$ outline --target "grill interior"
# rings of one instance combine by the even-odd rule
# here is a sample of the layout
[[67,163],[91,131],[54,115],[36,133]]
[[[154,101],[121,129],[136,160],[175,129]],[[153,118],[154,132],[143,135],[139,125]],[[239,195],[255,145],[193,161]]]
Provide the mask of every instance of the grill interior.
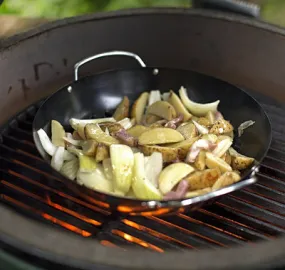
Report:
[[66,188],[60,179],[51,176],[51,170],[39,156],[32,137],[32,122],[40,103],[30,107],[11,120],[2,130],[0,139],[0,197],[1,203],[8,205],[22,214],[82,236],[96,239],[103,245],[110,247],[128,249],[136,247],[140,249],[149,249],[155,252],[163,253],[169,250],[217,248],[234,246],[278,237],[285,232],[285,145],[284,132],[285,121],[282,116],[285,112],[285,107],[267,98],[254,95],[262,104],[271,119],[273,131],[273,139],[271,147],[258,173],[258,183],[243,190],[225,196],[215,203],[192,213],[161,217],[133,217],[113,216],[103,207],[104,203],[97,201],[96,205],[91,205]]

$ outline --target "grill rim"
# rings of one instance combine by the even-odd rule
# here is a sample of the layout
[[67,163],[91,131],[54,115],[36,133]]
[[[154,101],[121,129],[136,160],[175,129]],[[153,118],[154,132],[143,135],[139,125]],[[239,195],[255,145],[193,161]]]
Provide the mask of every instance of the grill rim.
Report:
[[[6,232],[0,234],[0,239],[6,244],[18,247],[21,251],[30,253],[37,257],[42,258],[65,265],[70,266],[84,267],[84,269],[94,269],[94,266],[119,267],[118,269],[144,269],[148,268],[165,269],[250,269],[266,269],[270,264],[270,267],[278,267],[284,265],[285,245],[285,237],[281,237],[276,240],[259,243],[253,246],[249,245],[227,249],[222,249],[214,251],[207,250],[203,251],[195,251],[185,252],[169,251],[164,255],[151,252],[133,249],[126,252],[119,249],[111,249],[102,245],[94,239],[85,239],[67,232],[52,227],[24,217],[4,206],[0,205],[2,225],[6,228]],[[21,224],[21,230],[18,229],[18,224]],[[252,246],[255,250],[252,254]],[[132,257],[132,262],[128,259]],[[111,250],[112,256],[109,255]]]
[[182,8],[168,8],[161,7],[157,8],[134,8],[116,11],[100,12],[96,13],[65,18],[45,23],[37,27],[33,28],[0,41],[0,52],[4,51],[17,44],[34,37],[48,32],[55,29],[61,28],[75,24],[99,20],[104,20],[104,19],[129,17],[143,15],[176,15],[189,15],[227,21],[243,24],[252,27],[270,32],[275,34],[277,33],[280,35],[285,36],[285,29],[277,25],[272,24],[263,21],[232,13],[227,13],[220,11],[215,11],[198,9]]

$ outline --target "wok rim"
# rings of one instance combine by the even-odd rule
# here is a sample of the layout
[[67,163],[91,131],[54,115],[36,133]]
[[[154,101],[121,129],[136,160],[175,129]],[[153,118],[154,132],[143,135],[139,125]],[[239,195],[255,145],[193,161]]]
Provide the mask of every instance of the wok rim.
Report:
[[[80,77],[77,81],[73,81],[63,86],[57,90],[51,95],[47,97],[38,109],[33,121],[32,127],[33,139],[38,152],[41,156],[46,164],[52,169],[55,174],[63,178],[66,182],[70,182],[76,186],[82,186],[75,181],[70,180],[52,168],[50,163],[43,154],[39,150],[37,136],[38,136],[35,127],[36,119],[42,107],[59,92],[66,91],[68,87],[71,87],[84,81],[104,74],[122,71],[131,71],[133,72],[141,70],[155,70],[153,69],[181,72],[187,72],[212,79],[223,83],[235,88],[254,101],[257,106],[263,114],[269,127],[269,131],[266,148],[262,156],[259,160],[255,160],[255,164],[251,168],[243,177],[242,179],[237,182],[218,190],[209,192],[209,193],[191,198],[187,198],[171,200],[145,200],[116,196],[112,194],[102,192],[83,186],[85,188],[92,191],[97,195],[103,194],[116,201],[124,199],[123,200],[127,203],[138,205],[146,207],[150,210],[165,208],[173,208],[177,209],[180,207],[189,207],[195,204],[204,203],[213,199],[230,193],[238,190],[242,188],[239,184],[248,181],[249,185],[257,182],[255,175],[258,171],[261,163],[267,154],[271,144],[272,138],[272,127],[270,119],[260,103],[250,94],[243,89],[237,86],[215,77],[211,76],[192,70],[163,67],[159,67],[145,66],[147,67],[129,68],[117,68],[101,71],[91,75]],[[142,211],[133,211],[129,213],[139,213]],[[247,177],[251,175],[251,179]]]

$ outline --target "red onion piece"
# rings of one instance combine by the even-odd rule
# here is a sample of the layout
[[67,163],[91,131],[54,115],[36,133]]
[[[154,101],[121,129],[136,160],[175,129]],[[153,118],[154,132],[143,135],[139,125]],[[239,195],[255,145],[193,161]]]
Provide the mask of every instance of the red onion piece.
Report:
[[215,114],[215,121],[221,120],[225,119],[224,118],[221,112],[217,111]]
[[180,181],[177,187],[176,191],[171,191],[167,193],[164,197],[164,200],[167,200],[180,199],[184,198],[188,190],[189,186],[188,181],[184,179]]
[[201,139],[197,141],[191,146],[191,147],[186,157],[185,162],[190,163],[196,162],[195,161],[201,150],[213,151],[216,147],[218,145],[214,143],[209,140]]
[[121,129],[115,133],[115,135],[122,143],[127,145],[133,147],[137,146],[137,142],[138,143],[136,138],[127,133],[125,129]]
[[181,114],[179,114],[178,117],[175,118],[169,121],[165,124],[165,127],[169,128],[176,129],[178,125],[182,122],[183,122],[184,116]]

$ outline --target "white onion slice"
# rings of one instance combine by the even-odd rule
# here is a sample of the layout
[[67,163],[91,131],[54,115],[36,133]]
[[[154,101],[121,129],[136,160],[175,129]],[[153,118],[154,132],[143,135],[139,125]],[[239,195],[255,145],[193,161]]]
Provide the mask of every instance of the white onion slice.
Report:
[[148,178],[157,189],[158,187],[158,177],[163,167],[163,158],[161,153],[155,152],[150,156],[149,155],[148,159],[145,159],[145,174],[147,178],[147,180]]
[[161,94],[159,90],[152,90],[154,91],[150,91],[149,99],[148,102],[148,106],[149,106],[156,102],[161,100]]
[[64,160],[64,151],[65,151],[64,147],[58,147],[55,152],[51,160],[51,165],[55,170],[60,171],[61,167],[62,168]]
[[243,134],[244,130],[251,126],[255,124],[255,121],[249,120],[244,122],[238,127],[238,135],[239,137]]
[[121,124],[122,127],[127,130],[128,129],[132,127],[133,125],[130,119],[129,118],[125,118],[117,122],[120,124]]
[[203,134],[208,134],[209,132],[209,130],[205,127],[201,125],[194,120],[192,120],[192,121],[197,129],[199,133],[205,135]]
[[56,150],[56,146],[52,144],[51,140],[50,139],[46,133],[43,129],[39,129],[37,132],[41,143],[45,151],[51,156],[53,156]]

